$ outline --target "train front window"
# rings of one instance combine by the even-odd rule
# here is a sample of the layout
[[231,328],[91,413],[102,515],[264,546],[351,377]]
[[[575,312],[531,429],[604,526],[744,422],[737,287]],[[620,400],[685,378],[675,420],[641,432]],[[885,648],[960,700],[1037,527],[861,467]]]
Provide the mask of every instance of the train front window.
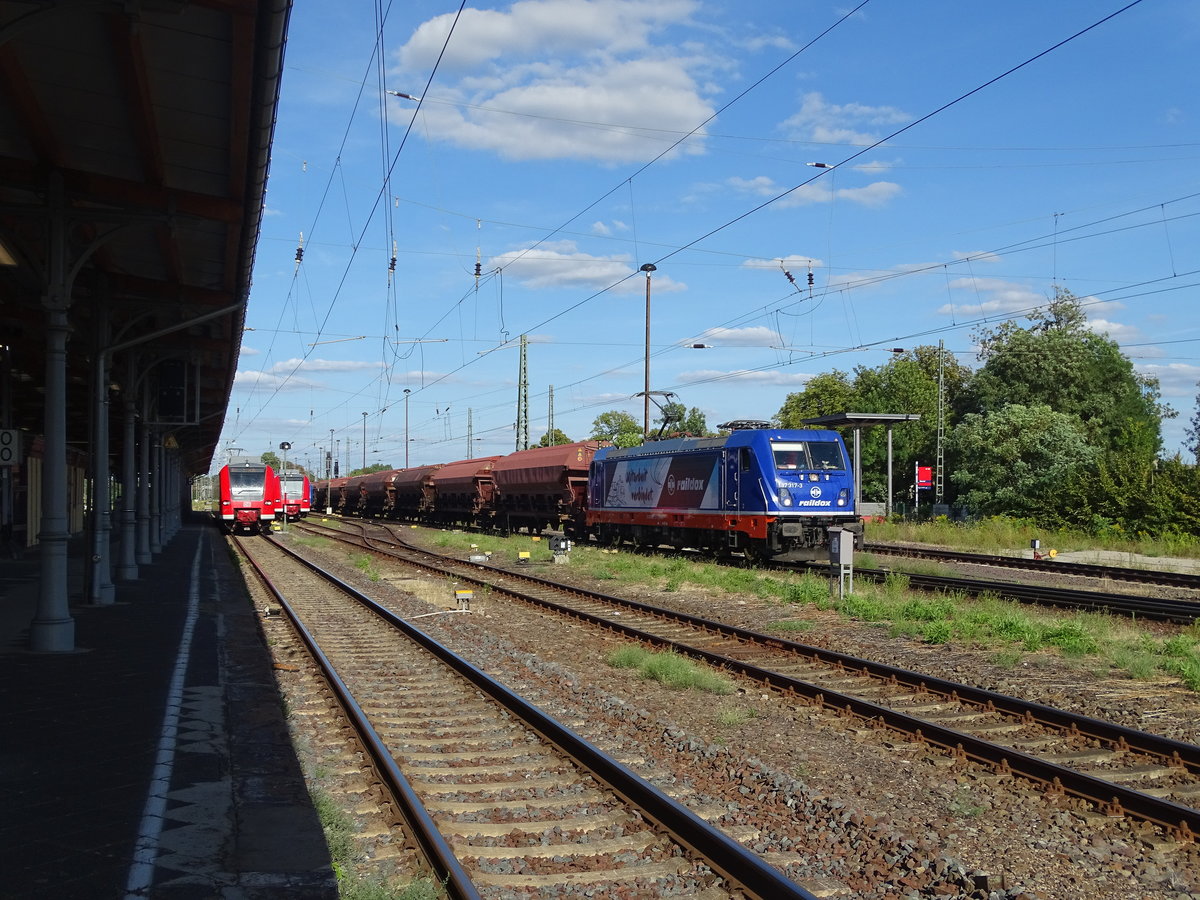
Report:
[[231,468],[229,472],[231,494],[236,499],[262,499],[263,495],[265,473],[264,469],[252,470],[240,470]]
[[772,445],[776,469],[782,472],[825,470],[838,470],[846,468],[839,444],[831,441],[811,441],[807,442],[779,443]]
[[808,447],[812,468],[821,470],[846,469],[846,464],[841,449],[838,443],[831,441],[809,442]]

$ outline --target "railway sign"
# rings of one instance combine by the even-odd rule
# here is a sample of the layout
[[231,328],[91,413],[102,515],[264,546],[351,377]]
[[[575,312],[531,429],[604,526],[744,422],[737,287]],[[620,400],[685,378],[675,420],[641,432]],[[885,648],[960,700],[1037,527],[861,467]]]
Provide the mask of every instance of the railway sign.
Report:
[[15,429],[0,429],[0,467],[7,467],[19,465],[21,459],[20,448],[20,432]]

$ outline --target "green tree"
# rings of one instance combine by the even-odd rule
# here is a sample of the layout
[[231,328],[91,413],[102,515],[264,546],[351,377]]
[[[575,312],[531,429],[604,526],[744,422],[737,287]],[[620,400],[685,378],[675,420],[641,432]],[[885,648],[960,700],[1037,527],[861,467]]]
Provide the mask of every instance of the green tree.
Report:
[[802,420],[851,411],[858,411],[859,395],[848,374],[839,370],[818,374],[809,380],[802,391],[788,395],[776,416],[782,428],[803,428]]
[[[789,395],[777,417],[784,427],[801,428],[805,419],[846,412],[913,414],[921,418],[892,427],[893,472],[909,472],[918,461],[929,465],[935,460],[940,376],[948,411],[971,378],[970,370],[956,361],[952,355],[936,346],[921,345],[909,351],[903,351],[877,367],[857,366],[852,377],[838,370],[816,376],[808,382],[803,392]],[[883,427],[862,428],[860,443],[862,459],[863,498],[882,502],[886,498],[888,452],[887,429]],[[852,428],[839,428],[848,444],[852,439]],[[953,415],[948,412],[947,427],[953,424]]]
[[683,403],[673,402],[668,402],[664,406],[659,417],[655,421],[658,426],[664,426],[664,434],[682,433],[690,436],[699,437],[709,436],[705,414],[697,407],[686,408]]
[[1149,461],[1161,450],[1161,419],[1175,415],[1175,411],[1160,403],[1158,380],[1138,375],[1113,339],[1089,331],[1081,303],[1070,291],[1057,287],[1055,297],[1046,310],[1028,315],[1031,325],[1025,329],[1012,320],[976,334],[984,364],[963,396],[960,410],[991,414],[1008,404],[1043,405],[1080,419],[1090,443],[1100,451],[1114,450]]
[[572,443],[571,439],[563,432],[556,428],[551,431],[544,433],[536,446],[541,447],[554,446]]
[[643,442],[643,435],[641,426],[631,414],[621,411],[612,410],[599,414],[592,424],[592,431],[590,436],[595,439],[608,441],[618,447],[626,447],[637,446]]
[[283,467],[282,462],[275,452],[271,451],[267,451],[261,455],[260,460],[277,472],[281,472]]
[[1008,515],[1033,518],[1046,524],[1056,524],[1060,505],[1067,495],[1073,473],[1093,464],[1098,453],[1088,442],[1083,424],[1074,416],[1056,411],[1047,406],[1028,406],[1014,403],[987,414],[967,413],[951,433],[947,447],[954,461],[949,479],[960,489],[960,498],[976,513],[984,515]]
[[[1185,447],[1188,451],[1192,453],[1197,462],[1200,463],[1200,395],[1198,395],[1196,401],[1196,408],[1190,421],[1185,430],[1187,441]],[[1200,387],[1200,382],[1198,382],[1196,387]]]
[[351,477],[359,475],[369,474],[381,471],[387,471],[394,468],[388,464],[380,463],[373,463],[364,468],[358,468],[346,473],[346,477]]
[[[957,362],[951,354],[935,346],[923,345],[894,356],[884,364],[872,368],[856,367],[855,387],[858,398],[857,412],[915,415],[920,418],[892,426],[893,472],[910,473],[917,464],[930,465],[936,461],[939,396],[939,378],[947,414],[947,430],[954,425],[953,404],[971,378],[971,370]],[[882,501],[886,495],[888,448],[886,427],[872,427],[863,432],[861,443],[864,498]]]

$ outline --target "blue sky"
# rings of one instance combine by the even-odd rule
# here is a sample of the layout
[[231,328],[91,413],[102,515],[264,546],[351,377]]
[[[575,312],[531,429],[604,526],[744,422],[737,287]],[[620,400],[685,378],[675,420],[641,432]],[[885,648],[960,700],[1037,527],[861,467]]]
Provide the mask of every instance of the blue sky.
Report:
[[961,363],[978,366],[972,333],[1045,304],[1058,284],[1084,299],[1091,326],[1119,341],[1140,372],[1155,375],[1179,417],[1164,424],[1167,451],[1180,449],[1200,381],[1200,5],[1182,0],[1031,2],[996,4],[870,0],[858,7],[806,1],[540,0],[466,6],[421,0],[386,7],[349,0],[338,4],[298,4],[292,14],[268,191],[239,366],[216,466],[232,446],[254,455],[290,441],[290,457],[314,466],[333,442],[345,470],[364,462],[403,466],[412,465],[511,452],[516,445],[520,335],[527,335],[529,440],[546,432],[552,388],[555,427],[579,440],[602,411],[622,409],[641,421],[646,317],[645,263],[651,263],[650,386],[704,412],[710,426],[735,418],[770,418],[813,374],[882,364],[892,348],[943,342]]

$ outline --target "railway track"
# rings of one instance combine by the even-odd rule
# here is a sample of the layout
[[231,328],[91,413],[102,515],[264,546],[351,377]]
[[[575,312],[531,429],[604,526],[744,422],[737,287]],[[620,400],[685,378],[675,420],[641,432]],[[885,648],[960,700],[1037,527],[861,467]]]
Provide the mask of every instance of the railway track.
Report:
[[1172,572],[1044,559],[1032,559],[994,554],[980,554],[934,548],[912,547],[874,543],[865,545],[864,551],[879,554],[999,567],[1091,578],[1170,586],[1200,591],[1200,574]]
[[371,599],[269,539],[234,540],[293,623],[358,733],[363,750],[404,823],[394,840],[419,846],[436,878],[453,898],[546,894],[592,896],[692,896],[707,898],[814,898],[813,894],[783,876],[779,871],[449,650]]
[[[862,568],[855,566],[854,577],[880,582],[896,574],[903,575],[911,588],[928,591],[959,592],[972,596],[992,595],[1025,603],[1060,608],[1086,610],[1179,624],[1190,624],[1200,619],[1200,600],[1153,598],[1118,593],[1072,589],[1005,581],[991,581],[974,578],[906,573],[897,573],[884,569]],[[807,563],[802,567],[816,571],[826,571],[828,567]]]
[[[1153,823],[1180,841],[1191,841],[1200,829],[1200,747],[985,690],[616,597],[556,584],[524,573],[443,557],[408,547],[392,527],[347,520],[337,528],[308,524],[315,531],[341,533],[342,539],[436,573],[448,574],[462,584],[475,584],[636,639],[697,658],[832,709],[857,716],[874,726],[891,728],[975,762],[1087,800],[1106,816],[1128,815]],[[359,535],[347,535],[341,527],[362,529]],[[382,529],[384,536],[367,536],[371,528]]]

